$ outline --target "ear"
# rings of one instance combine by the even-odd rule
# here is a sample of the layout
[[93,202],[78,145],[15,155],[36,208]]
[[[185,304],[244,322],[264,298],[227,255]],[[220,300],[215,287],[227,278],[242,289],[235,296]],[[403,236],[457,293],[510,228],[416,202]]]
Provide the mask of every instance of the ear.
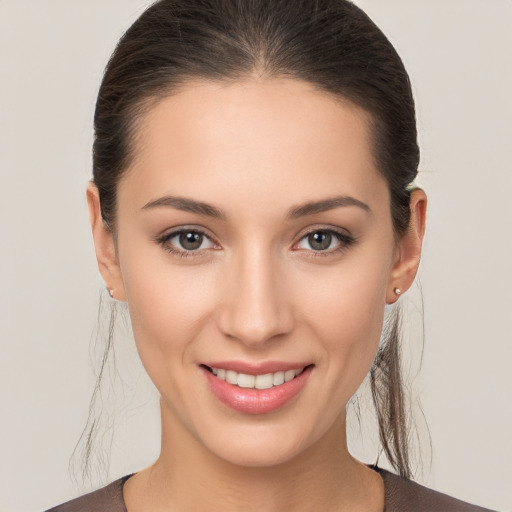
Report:
[[[401,238],[398,243],[396,258],[392,269],[387,293],[386,302],[389,304],[395,303],[400,294],[406,291],[412,284],[414,280],[419,266],[421,253],[422,243],[425,230],[427,199],[425,192],[421,189],[416,189],[411,193],[410,202],[410,207],[411,215],[409,227],[407,231]],[[401,290],[398,293],[394,290]]]
[[89,213],[89,217],[95,246],[96,256],[99,270],[110,293],[115,299],[122,301],[126,300],[122,278],[113,234],[111,230],[104,221],[101,215],[99,193],[98,189],[95,184],[91,182],[88,186],[86,193]]

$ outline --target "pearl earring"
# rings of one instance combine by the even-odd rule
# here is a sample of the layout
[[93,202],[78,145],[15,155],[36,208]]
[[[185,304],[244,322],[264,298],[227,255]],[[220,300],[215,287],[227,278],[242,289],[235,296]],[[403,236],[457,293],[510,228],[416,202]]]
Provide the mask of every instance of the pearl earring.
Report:
[[394,293],[398,296],[402,293],[400,289],[398,288],[394,288]]

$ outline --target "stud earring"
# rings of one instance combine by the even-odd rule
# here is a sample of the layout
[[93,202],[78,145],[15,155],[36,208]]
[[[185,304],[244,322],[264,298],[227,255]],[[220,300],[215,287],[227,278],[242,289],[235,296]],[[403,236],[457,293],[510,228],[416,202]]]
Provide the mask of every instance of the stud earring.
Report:
[[114,290],[112,289],[108,289],[107,287],[107,291],[108,293],[110,298],[113,299],[114,299]]
[[398,288],[394,288],[394,293],[398,296],[402,293],[400,289]]

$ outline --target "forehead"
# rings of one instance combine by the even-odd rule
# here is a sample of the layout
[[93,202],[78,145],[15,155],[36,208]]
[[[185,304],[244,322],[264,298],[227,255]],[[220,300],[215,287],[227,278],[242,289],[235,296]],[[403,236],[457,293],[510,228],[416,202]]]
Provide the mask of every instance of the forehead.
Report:
[[281,194],[284,204],[287,200],[299,202],[329,195],[350,194],[366,202],[387,188],[374,163],[371,148],[368,114],[353,104],[323,92],[302,81],[288,79],[270,80],[250,80],[232,83],[204,81],[188,83],[176,93],[160,100],[146,113],[138,127],[133,162],[120,186],[137,193],[141,201],[148,201],[163,193],[188,195],[200,200],[210,201],[213,193],[220,199],[233,200],[235,196],[246,195],[253,197],[256,206],[258,197],[272,195],[276,198]]

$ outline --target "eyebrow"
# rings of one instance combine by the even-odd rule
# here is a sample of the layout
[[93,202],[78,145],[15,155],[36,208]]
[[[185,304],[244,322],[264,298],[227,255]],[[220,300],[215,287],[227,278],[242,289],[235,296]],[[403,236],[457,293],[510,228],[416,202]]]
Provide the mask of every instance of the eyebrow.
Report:
[[354,206],[360,208],[369,213],[371,213],[371,208],[365,203],[357,199],[350,196],[337,196],[335,197],[318,201],[312,201],[291,209],[288,214],[287,217],[292,219],[324,212],[337,208],[342,207]]
[[145,210],[162,207],[171,207],[180,210],[201,215],[222,219],[228,218],[224,212],[213,206],[203,202],[182,197],[170,196],[165,196],[149,202],[141,208]]
[[[171,207],[183,211],[224,220],[227,219],[226,213],[210,204],[195,200],[183,197],[171,196],[166,196],[150,201],[141,208],[144,210],[165,207]],[[365,203],[357,199],[350,196],[338,196],[318,201],[312,201],[293,208],[287,213],[286,218],[293,219],[299,218],[304,216],[316,214],[342,207],[354,206],[362,209],[367,212],[371,212],[370,207]]]

